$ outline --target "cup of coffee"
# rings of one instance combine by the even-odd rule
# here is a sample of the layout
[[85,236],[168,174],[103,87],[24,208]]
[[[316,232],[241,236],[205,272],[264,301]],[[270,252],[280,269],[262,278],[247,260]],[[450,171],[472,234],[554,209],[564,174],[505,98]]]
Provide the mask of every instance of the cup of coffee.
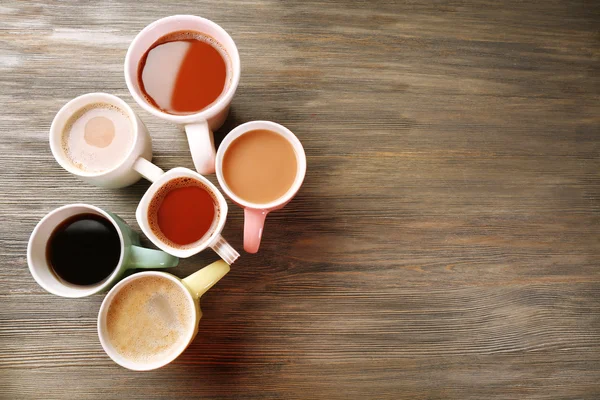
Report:
[[228,134],[220,145],[216,158],[216,174],[222,189],[230,198],[244,209],[244,249],[249,253],[256,253],[259,248],[266,216],[270,212],[284,207],[296,194],[303,182],[306,171],[306,158],[302,144],[292,132],[283,126],[270,121],[252,121],[238,126]]
[[121,278],[126,270],[138,268],[164,268],[177,266],[179,259],[160,250],[147,249],[140,246],[139,235],[135,232],[118,216],[91,205],[83,204],[71,204],[56,209],[46,215],[35,227],[30,237],[27,250],[27,259],[30,272],[39,285],[49,292],[60,296],[73,298],[89,296],[107,289]]
[[155,21],[142,30],[134,39],[130,45],[126,55],[124,68],[126,84],[133,97],[142,108],[156,116],[176,124],[184,126],[196,170],[202,174],[214,173],[215,150],[212,132],[223,124],[228,114],[231,101],[237,88],[240,77],[240,61],[237,48],[233,40],[223,28],[211,21],[200,17],[189,15],[175,15]]
[[60,165],[69,172],[94,185],[110,188],[119,188],[133,184],[146,174],[152,173],[154,166],[150,161],[152,157],[151,139],[144,124],[135,114],[129,105],[116,96],[104,93],[90,93],[75,98],[63,106],[56,115],[51,125],[49,139],[52,154]]
[[180,279],[168,273],[152,271],[137,273],[124,279],[112,288],[103,301],[99,312],[97,328],[101,345],[110,358],[118,364],[128,369],[141,371],[159,368],[169,363],[178,357],[194,339],[198,332],[198,325],[202,314],[199,302],[200,297],[229,272],[231,267],[221,260],[207,266],[184,279]]
[[140,227],[146,236],[158,247],[164,251],[181,258],[186,258],[196,254],[208,247],[212,248],[222,259],[231,265],[240,255],[221,235],[226,220],[228,209],[226,200],[216,187],[207,179],[201,175],[187,168],[178,167],[152,177],[153,183],[148,189],[142,198],[136,210],[136,218]]

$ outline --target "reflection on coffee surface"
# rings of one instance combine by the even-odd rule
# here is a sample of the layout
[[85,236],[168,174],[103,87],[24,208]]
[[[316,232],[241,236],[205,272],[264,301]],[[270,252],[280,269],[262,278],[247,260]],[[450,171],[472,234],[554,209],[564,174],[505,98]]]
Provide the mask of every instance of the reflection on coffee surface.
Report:
[[168,278],[150,275],[142,277],[131,281],[119,289],[110,305],[107,315],[107,329],[109,339],[112,345],[119,354],[130,361],[138,363],[151,363],[160,361],[175,355],[179,347],[189,336],[194,329],[195,320],[194,307],[182,288]]
[[234,194],[246,201],[258,204],[265,204],[276,200],[285,194],[291,187],[295,180],[297,172],[297,160],[293,146],[286,138],[273,131],[261,129],[247,132],[235,139],[228,147],[223,158],[223,176],[227,185]]
[[227,86],[228,81],[229,59],[227,53],[215,39],[199,32],[189,31],[177,31],[164,36],[157,40],[143,56],[138,67],[138,84],[146,100],[155,107],[170,114],[188,114],[198,112],[215,102]]
[[48,263],[56,275],[66,282],[78,285],[92,285],[100,282],[112,274],[118,265],[121,257],[121,243],[118,231],[111,221],[100,215],[88,213],[71,216],[55,228],[47,242],[46,253]]
[[74,113],[66,123],[62,133],[61,143],[63,151],[73,166],[82,171],[96,173],[108,170],[119,164],[125,159],[133,144],[133,125],[128,116],[119,108],[109,104],[101,103],[97,103],[86,106]]

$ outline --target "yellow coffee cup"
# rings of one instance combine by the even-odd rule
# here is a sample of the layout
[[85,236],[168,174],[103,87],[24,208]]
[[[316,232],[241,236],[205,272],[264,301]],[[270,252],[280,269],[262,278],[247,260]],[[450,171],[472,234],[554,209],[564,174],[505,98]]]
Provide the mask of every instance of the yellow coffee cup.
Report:
[[144,371],[163,367],[177,358],[189,345],[198,333],[198,325],[202,315],[199,298],[230,271],[230,266],[220,259],[183,279],[168,273],[155,271],[146,271],[134,274],[124,279],[112,288],[103,301],[98,315],[98,333],[101,344],[108,356],[119,365],[132,370]]

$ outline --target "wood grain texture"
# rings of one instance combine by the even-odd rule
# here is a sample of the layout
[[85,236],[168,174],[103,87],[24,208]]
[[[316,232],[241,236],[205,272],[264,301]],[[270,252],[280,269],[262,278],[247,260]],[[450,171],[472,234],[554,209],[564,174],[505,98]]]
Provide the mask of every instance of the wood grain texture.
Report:
[[[594,1],[439,1],[288,1],[148,1],[142,6],[120,1],[76,2],[28,2],[4,0],[0,8],[0,399],[61,398],[94,399],[124,398],[305,399],[600,399],[600,6]],[[118,213],[136,229],[134,209],[149,183],[143,182],[122,190],[106,190],[83,184],[60,168],[50,154],[46,136],[54,114],[66,101],[85,92],[104,91],[123,97],[139,114],[153,135],[155,161],[161,168],[192,167],[184,134],[176,127],[151,116],[135,104],[125,87],[122,66],[128,43],[145,25],[163,16],[188,13],[204,16],[222,25],[237,42],[242,62],[241,80],[227,124],[216,134],[217,143],[236,125],[254,119],[274,120],[292,129],[304,144],[309,164],[305,183],[297,198],[283,210],[269,216],[260,253],[242,256],[229,275],[205,296],[199,337],[169,368],[136,374],[116,366],[103,352],[94,327],[102,295],[79,300],[57,298],[36,285],[26,266],[26,240],[40,217],[57,206],[73,202],[88,202]],[[236,248],[242,249],[242,211],[232,205],[224,235]],[[183,277],[216,258],[210,250],[183,262],[172,272]]]

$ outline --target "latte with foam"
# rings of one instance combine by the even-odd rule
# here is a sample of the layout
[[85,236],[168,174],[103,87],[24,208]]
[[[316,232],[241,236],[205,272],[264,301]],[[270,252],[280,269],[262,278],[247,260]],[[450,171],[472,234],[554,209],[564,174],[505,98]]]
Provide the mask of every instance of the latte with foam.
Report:
[[74,113],[64,126],[61,141],[63,151],[72,165],[83,172],[99,173],[109,170],[122,162],[130,151],[133,144],[133,123],[124,111],[115,106],[104,103],[95,103],[87,106]]
[[107,313],[106,324],[108,337],[114,349],[123,357],[132,362],[140,364],[149,364],[177,356],[182,345],[186,344],[194,330],[195,318],[194,304],[179,285],[168,278],[152,275],[134,279],[119,290],[112,301]]

